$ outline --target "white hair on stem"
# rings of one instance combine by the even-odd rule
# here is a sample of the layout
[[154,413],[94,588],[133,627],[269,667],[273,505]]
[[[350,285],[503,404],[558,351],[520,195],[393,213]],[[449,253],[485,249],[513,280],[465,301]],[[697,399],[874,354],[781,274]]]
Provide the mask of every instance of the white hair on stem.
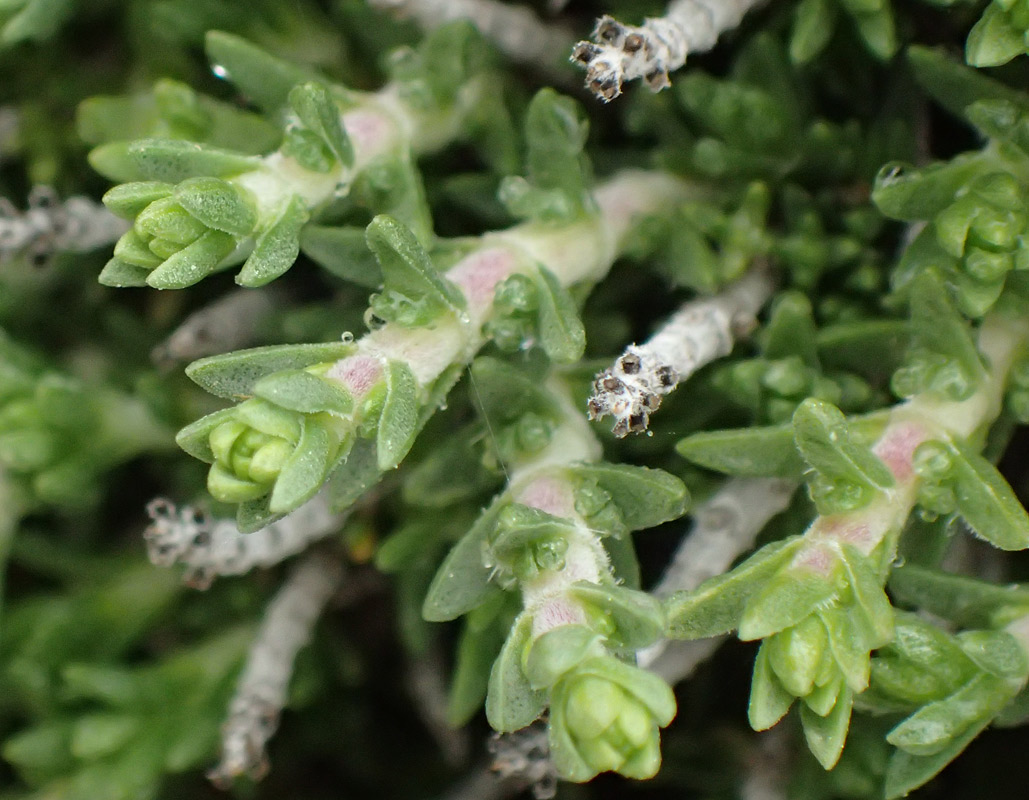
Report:
[[339,531],[347,515],[332,512],[324,495],[318,495],[307,503],[285,517],[254,533],[242,534],[232,519],[212,519],[196,507],[184,506],[180,509],[168,500],[160,498],[151,501],[146,508],[151,521],[144,534],[150,561],[159,566],[185,565],[184,581],[195,588],[206,589],[216,576],[242,575],[255,568],[272,566],[307,549],[309,545]]
[[296,654],[309,642],[318,618],[339,584],[343,573],[341,564],[318,552],[308,556],[300,563],[270,602],[229,706],[229,715],[222,731],[222,756],[218,765],[208,773],[209,780],[220,786],[228,785],[233,778],[246,773],[257,780],[267,771],[266,745],[278,727],[279,717],[286,702]]
[[730,353],[737,337],[754,328],[756,314],[771,295],[773,284],[765,269],[759,266],[717,295],[686,302],[644,345],[630,345],[611,367],[597,375],[588,405],[590,419],[600,419],[609,415],[615,419],[613,431],[617,437],[646,430],[650,416],[660,405],[663,397],[703,366]]
[[579,41],[572,51],[571,60],[586,68],[586,87],[603,101],[611,101],[620,94],[624,82],[642,78],[650,89],[656,92],[670,85],[669,73],[682,67],[689,54],[712,49],[721,34],[738,26],[746,13],[764,0],[674,0],[663,17],[647,18],[641,26],[628,26],[607,15],[599,19],[592,34],[592,41]]

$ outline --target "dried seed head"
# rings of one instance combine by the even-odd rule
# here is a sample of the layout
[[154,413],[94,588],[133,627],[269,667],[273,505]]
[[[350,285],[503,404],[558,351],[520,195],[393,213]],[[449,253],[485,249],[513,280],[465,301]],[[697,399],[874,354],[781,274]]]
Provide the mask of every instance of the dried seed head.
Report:
[[587,65],[601,53],[601,49],[596,45],[592,43],[583,41],[576,44],[571,55],[571,60],[576,63]]
[[640,371],[641,361],[640,357],[634,353],[628,353],[621,357],[619,364],[622,371],[627,375],[635,375]]

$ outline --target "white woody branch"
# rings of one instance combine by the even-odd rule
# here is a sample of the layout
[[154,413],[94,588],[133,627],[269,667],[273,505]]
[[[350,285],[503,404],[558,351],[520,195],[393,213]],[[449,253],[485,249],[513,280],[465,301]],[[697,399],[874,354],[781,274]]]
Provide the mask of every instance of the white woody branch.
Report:
[[83,196],[73,196],[62,202],[50,187],[36,186],[30,194],[26,211],[20,211],[5,198],[0,198],[0,264],[23,252],[33,264],[44,265],[56,252],[88,252],[113,243],[127,230],[129,224],[114,215],[101,204]]
[[[773,478],[732,478],[717,492],[693,512],[693,529],[683,541],[661,579],[651,592],[659,597],[667,597],[678,591],[694,589],[709,578],[724,573],[741,554],[752,548],[758,535],[772,518],[787,507],[797,487],[794,482]],[[656,672],[673,684],[684,679],[722,643],[724,636],[693,641],[661,641],[637,653],[638,663]]]
[[242,534],[232,519],[212,519],[199,509],[187,505],[179,509],[169,501],[158,497],[146,506],[151,522],[144,533],[149,559],[157,566],[185,565],[184,581],[194,588],[206,589],[216,576],[242,575],[255,568],[272,566],[303,551],[311,544],[339,530],[347,515],[331,512],[324,496],[318,495],[310,501],[285,517],[254,533]]
[[607,15],[599,19],[592,35],[593,42],[581,41],[573,49],[571,60],[586,68],[586,86],[601,100],[607,102],[619,96],[624,81],[642,78],[651,90],[656,92],[670,85],[669,73],[683,66],[689,54],[711,50],[721,34],[738,26],[745,14],[763,0],[673,0],[664,17],[646,19],[641,27],[627,26]]
[[278,296],[273,288],[258,292],[247,289],[238,289],[229,292],[219,299],[191,314],[160,344],[151,353],[152,360],[160,365],[192,360],[245,347],[253,342],[258,327],[275,309]]
[[296,654],[310,640],[315,623],[340,582],[343,570],[340,564],[320,554],[313,554],[301,562],[270,603],[229,707],[229,715],[222,732],[222,757],[220,763],[207,775],[216,785],[225,786],[234,778],[245,773],[255,778],[261,777],[267,769],[266,744],[278,727],[279,717],[286,702]]
[[516,62],[539,66],[554,62],[556,53],[567,52],[573,41],[572,33],[559,26],[543,22],[528,7],[503,3],[496,0],[370,0],[370,6],[392,12],[404,18],[412,18],[424,29],[433,29],[454,20],[468,20],[487,39],[493,42],[501,52]]
[[756,314],[772,293],[773,285],[766,271],[759,267],[716,296],[689,301],[667,321],[644,345],[630,345],[612,367],[599,374],[595,380],[593,393],[588,402],[589,419],[600,419],[610,414],[615,420],[613,431],[617,437],[646,430],[650,414],[658,408],[663,397],[703,366],[730,353],[737,336],[753,328]]

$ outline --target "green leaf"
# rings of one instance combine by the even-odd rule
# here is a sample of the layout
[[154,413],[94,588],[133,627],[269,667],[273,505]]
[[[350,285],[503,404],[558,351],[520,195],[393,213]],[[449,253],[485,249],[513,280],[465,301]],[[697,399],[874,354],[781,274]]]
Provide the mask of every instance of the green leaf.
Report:
[[783,570],[751,592],[739,621],[738,637],[745,641],[762,639],[796,624],[836,597],[838,590],[832,577],[801,568]]
[[479,517],[467,534],[454,546],[441,565],[428,589],[423,607],[423,617],[429,621],[440,622],[455,619],[480,605],[488,594],[491,587],[489,582],[492,570],[484,565],[483,556],[484,547],[497,525],[500,511],[511,503],[507,495],[499,495]]
[[899,162],[886,163],[878,172],[872,193],[872,200],[882,213],[891,218],[910,221],[929,220],[953,202],[959,190],[966,186],[970,180],[982,170],[981,160],[976,157],[959,157],[950,161],[918,168]]
[[801,706],[800,715],[806,741],[810,750],[825,770],[829,770],[833,768],[841,755],[849,727],[854,697],[848,688],[844,688],[829,714],[823,717],[816,714],[806,705]]
[[304,370],[284,370],[261,378],[253,387],[254,394],[284,408],[305,413],[331,412],[342,415],[349,414],[353,408],[353,401],[351,395],[342,385],[332,379],[321,377]]
[[859,485],[871,491],[887,489],[894,484],[894,477],[885,464],[866,447],[854,441],[844,416],[835,406],[810,397],[799,405],[793,416],[793,424],[796,446],[810,466],[829,481],[845,481]]
[[829,635],[829,646],[839,671],[843,674],[849,687],[856,693],[864,691],[867,687],[871,668],[870,651],[872,647],[886,644],[882,641],[870,640],[868,627],[853,607],[843,605],[821,608],[816,612],[823,623]]
[[567,290],[561,285],[556,276],[542,265],[537,265],[538,275],[536,282],[538,290],[538,321],[540,342],[549,359],[556,363],[573,363],[581,358],[585,348],[585,333],[575,302]]
[[121,184],[112,188],[103,195],[102,202],[115,215],[131,221],[152,202],[171,196],[176,189],[173,184],[155,181],[139,181]]
[[533,186],[543,190],[557,190],[567,198],[569,215],[573,216],[583,213],[591,203],[588,189],[591,179],[589,164],[583,153],[589,128],[574,100],[549,88],[538,91],[530,103],[525,116],[525,138],[528,150],[527,159],[528,180]]
[[402,487],[403,500],[407,503],[428,508],[442,508],[457,502],[467,501],[495,486],[500,480],[481,468],[481,430],[476,426],[468,426],[444,439],[409,471]]
[[923,756],[916,755],[900,750],[895,751],[888,764],[885,777],[884,792],[886,800],[893,800],[904,797],[933,778],[968,746],[970,742],[987,726],[988,720],[979,724],[973,725],[953,737],[948,744],[933,755]]
[[334,460],[335,443],[331,434],[319,421],[305,417],[301,435],[293,453],[284,464],[276,480],[269,504],[269,510],[273,513],[284,513],[295,509],[315,495],[325,481]]
[[210,229],[194,242],[181,249],[150,272],[147,278],[147,284],[156,289],[173,289],[184,288],[195,284],[216,270],[223,260],[230,255],[237,245],[235,239],[229,234]]
[[964,627],[989,627],[995,614],[1007,608],[1029,607],[1029,590],[1017,585],[998,586],[975,578],[949,574],[915,565],[902,565],[894,568],[889,579],[889,588],[897,602],[909,606],[923,608],[927,611]]
[[421,303],[433,313],[438,314],[447,310],[454,311],[464,308],[465,298],[455,286],[443,278],[433,265],[427,253],[410,229],[391,217],[379,215],[367,226],[366,237],[368,246],[376,256],[382,271],[385,290],[395,292],[415,303]]
[[887,736],[887,741],[902,750],[915,755],[925,756],[939,753],[970,727],[983,727],[1009,701],[1013,693],[1000,679],[988,674],[979,674],[947,698],[924,706],[891,730]]
[[286,272],[296,261],[300,248],[300,232],[311,216],[303,199],[293,194],[273,223],[258,236],[254,249],[244,264],[235,281],[242,286],[253,287],[263,286]]
[[977,68],[999,66],[1026,52],[1025,32],[1012,25],[1007,14],[998,3],[992,1],[986,8],[981,18],[971,30],[966,41],[965,57],[968,64]]
[[796,64],[804,64],[810,61],[825,48],[834,31],[837,5],[828,0],[802,0],[796,8],[789,46],[790,58]]
[[755,592],[791,558],[803,542],[801,537],[795,536],[767,545],[729,572],[706,581],[695,590],[675,593],[665,602],[669,625],[669,637],[682,639],[694,639],[705,638],[729,632],[738,626],[746,605]]
[[[881,380],[891,374],[901,363],[909,344],[910,330],[906,320],[875,319],[841,322],[823,327],[816,334],[818,357],[827,369],[851,371]],[[876,359],[872,360],[867,357],[870,352],[876,353]]]
[[547,697],[545,692],[532,689],[522,667],[524,655],[529,642],[533,619],[531,613],[526,611],[515,621],[491,672],[486,703],[487,718],[492,728],[500,733],[518,730],[530,724],[537,719],[546,707]]
[[879,646],[893,638],[893,609],[883,587],[884,577],[880,575],[871,557],[864,554],[852,545],[845,543],[840,548],[841,558],[856,609],[863,615],[864,620]]
[[697,433],[680,440],[675,449],[680,455],[705,468],[731,475],[761,477],[781,477],[800,481],[808,467],[795,445],[793,427],[789,425],[778,425]]
[[790,291],[779,294],[772,307],[769,320],[765,329],[766,339],[762,349],[764,357],[768,359],[780,359],[797,355],[807,365],[818,369],[819,363],[816,342],[816,330],[811,303],[805,295],[797,291]]
[[767,730],[780,721],[788,712],[795,699],[794,695],[786,690],[770,665],[768,653],[768,642],[763,642],[758,651],[753,672],[748,710],[748,719],[752,728],[757,731]]
[[689,496],[685,486],[678,478],[662,470],[629,465],[600,462],[575,465],[567,470],[579,480],[597,482],[601,488],[611,496],[629,530],[639,530],[653,527],[683,515],[689,503]]
[[289,93],[288,99],[290,105],[302,123],[322,139],[339,162],[345,166],[352,165],[354,158],[353,147],[341,122],[341,110],[325,87],[317,83],[307,83],[294,87]]
[[240,237],[249,235],[256,224],[257,218],[252,203],[245,199],[240,189],[225,181],[217,178],[200,177],[188,179],[182,182],[175,188],[174,195],[179,204],[194,217],[210,228]]
[[366,242],[364,229],[355,227],[345,227],[307,225],[302,228],[300,239],[300,249],[310,258],[335,276],[368,288],[376,289],[382,285],[382,272],[376,259]]
[[372,158],[357,172],[350,190],[350,198],[357,205],[388,216],[410,229],[417,241],[428,244],[434,240],[432,215],[426,196],[421,174],[407,149],[397,152],[388,152]]
[[464,625],[456,650],[454,671],[447,702],[447,722],[455,728],[467,724],[480,709],[487,694],[489,677],[492,665],[498,656],[510,626],[495,624],[487,626],[484,631],[468,622]]
[[191,177],[204,176],[226,178],[259,168],[261,163],[258,158],[223,149],[177,139],[149,138],[127,143],[117,142],[95,148],[89,156],[90,162],[98,172],[116,181],[155,181],[176,184]]
[[176,443],[185,451],[194,457],[207,463],[214,463],[215,458],[209,442],[209,438],[212,431],[224,422],[235,419],[236,410],[233,406],[207,415],[181,429],[176,436]]
[[[617,585],[600,585],[583,581],[573,584],[570,594],[603,622],[603,629],[608,640],[617,647],[635,651],[648,646],[664,636],[667,625],[664,610],[657,599],[644,592]],[[608,624],[613,625],[613,630],[606,629]]]
[[362,495],[379,481],[382,472],[378,469],[374,441],[358,438],[352,444],[345,460],[340,463],[332,470],[326,489],[331,509],[336,513],[350,509]]
[[553,395],[538,376],[507,361],[482,355],[473,362],[470,369],[475,391],[475,396],[483,418],[493,424],[498,422],[502,425],[513,423],[525,414],[530,412],[549,418],[556,418],[560,412]]
[[1029,515],[996,467],[976,452],[962,444],[951,442],[949,447],[955,455],[949,476],[953,482],[958,511],[975,533],[1002,550],[1021,550],[1029,547]]
[[378,422],[376,437],[378,468],[383,471],[395,468],[406,455],[413,443],[418,431],[419,410],[417,382],[410,368],[405,362],[389,361],[384,370],[386,393],[382,412]]
[[257,106],[268,112],[278,112],[286,106],[290,92],[296,85],[311,80],[312,74],[308,71],[297,67],[292,63],[278,59],[240,37],[220,31],[208,31],[205,37],[205,50],[216,74],[231,81]]
[[1029,101],[1025,94],[989,77],[980,71],[972,69],[949,57],[946,51],[941,48],[930,48],[911,44],[906,51],[906,56],[920,85],[930,93],[934,100],[955,115],[964,116],[966,110],[972,103],[983,100],[1004,100],[1029,109]]
[[116,288],[131,287],[142,287],[147,285],[147,279],[151,270],[134,264],[129,264],[116,257],[108,261],[98,277],[98,282],[103,285]]
[[322,363],[338,361],[353,352],[353,344],[341,342],[314,344],[273,345],[228,353],[204,358],[191,363],[186,369],[186,374],[197,384],[212,394],[224,398],[237,399],[252,396],[257,382],[264,377],[280,371],[300,369]]
[[525,674],[531,687],[535,689],[545,689],[554,685],[566,673],[577,665],[590,654],[603,653],[603,637],[584,625],[569,624],[559,626],[546,632],[533,641],[525,661]]
[[985,371],[968,323],[953,304],[943,281],[935,271],[926,270],[913,281],[910,297],[914,345],[932,353],[940,355],[959,368],[966,379],[974,384],[985,377]]
[[968,631],[958,634],[957,639],[964,654],[975,663],[977,667],[994,676],[1017,685],[1024,685],[1029,669],[1029,661],[1024,646],[1011,634],[1006,631],[981,630],[979,631]]

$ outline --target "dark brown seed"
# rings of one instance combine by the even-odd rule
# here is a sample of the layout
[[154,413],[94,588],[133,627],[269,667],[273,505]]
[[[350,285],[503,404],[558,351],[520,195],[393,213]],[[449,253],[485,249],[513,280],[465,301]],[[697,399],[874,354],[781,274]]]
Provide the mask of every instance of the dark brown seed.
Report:
[[630,353],[623,356],[620,360],[620,366],[623,372],[628,375],[634,375],[638,373],[640,369],[641,361],[639,356],[633,353]]
[[616,391],[622,388],[623,384],[620,380],[612,376],[606,376],[601,381],[602,388],[608,391]]
[[657,375],[660,385],[665,388],[673,386],[678,381],[678,377],[674,369],[666,365],[661,367],[657,371]]
[[586,42],[579,42],[574,48],[571,56],[572,60],[583,65],[588,65],[600,52],[600,48],[593,44]]
[[640,432],[646,429],[647,425],[647,418],[645,414],[634,414],[629,417],[628,422],[628,429],[632,432]]
[[632,33],[627,36],[623,46],[623,50],[628,53],[634,53],[639,51],[643,47],[644,41],[643,37],[636,33]]

